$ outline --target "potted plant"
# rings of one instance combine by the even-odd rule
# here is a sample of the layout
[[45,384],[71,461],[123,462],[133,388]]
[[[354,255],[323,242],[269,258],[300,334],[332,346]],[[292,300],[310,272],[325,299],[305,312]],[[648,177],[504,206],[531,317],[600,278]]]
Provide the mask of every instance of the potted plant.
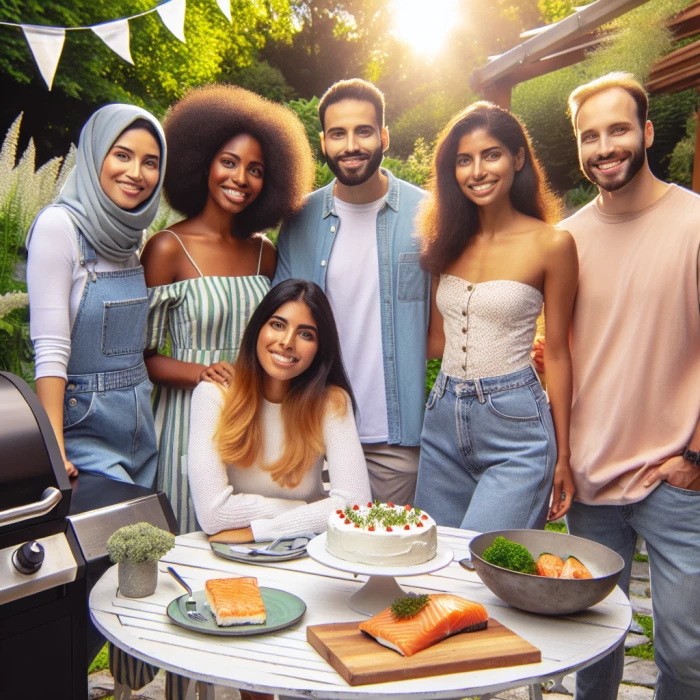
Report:
[[107,541],[106,547],[111,560],[119,565],[118,574],[119,590],[124,597],[137,598],[145,597],[154,593],[157,583],[158,570],[157,561],[175,545],[175,539],[173,535],[146,522],[136,524],[124,526],[115,532]]

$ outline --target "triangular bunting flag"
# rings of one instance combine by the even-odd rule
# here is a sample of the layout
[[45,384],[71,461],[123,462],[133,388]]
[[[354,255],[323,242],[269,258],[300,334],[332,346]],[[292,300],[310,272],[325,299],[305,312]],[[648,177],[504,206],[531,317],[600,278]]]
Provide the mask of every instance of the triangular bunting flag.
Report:
[[133,62],[130,50],[130,42],[129,23],[127,18],[115,21],[106,23],[91,27],[92,31],[112,50],[125,60],[132,64]]
[[230,0],[217,0],[217,3],[222,12],[223,12],[229,21],[232,22],[232,18]]
[[41,73],[50,91],[65,40],[65,32],[63,28],[58,28],[29,25],[20,25]]
[[170,30],[172,34],[182,42],[185,43],[184,27],[186,4],[186,0],[171,0],[160,5],[156,9],[166,27]]

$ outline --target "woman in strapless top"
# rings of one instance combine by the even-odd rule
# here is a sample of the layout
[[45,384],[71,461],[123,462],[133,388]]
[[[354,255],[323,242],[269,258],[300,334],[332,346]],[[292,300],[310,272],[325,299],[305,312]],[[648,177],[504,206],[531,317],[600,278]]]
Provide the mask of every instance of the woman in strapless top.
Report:
[[[431,513],[438,524],[479,531],[543,527],[547,519],[561,518],[571,505],[574,489],[569,462],[569,427],[572,381],[568,336],[578,276],[576,246],[570,234],[549,224],[559,219],[559,204],[548,188],[523,125],[505,109],[479,101],[452,118],[437,142],[430,188],[433,196],[427,200],[420,216],[423,266],[433,274],[431,319],[428,343],[428,358],[443,356],[442,368],[427,401],[415,504]],[[547,330],[548,399],[531,364],[530,353],[543,303]]]

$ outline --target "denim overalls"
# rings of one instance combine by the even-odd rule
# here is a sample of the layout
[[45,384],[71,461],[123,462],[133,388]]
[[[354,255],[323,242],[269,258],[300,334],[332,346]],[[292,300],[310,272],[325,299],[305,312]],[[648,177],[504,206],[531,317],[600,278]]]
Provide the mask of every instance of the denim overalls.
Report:
[[96,252],[82,234],[78,232],[80,264],[86,268],[88,275],[71,334],[71,352],[68,364],[64,408],[64,435],[66,455],[79,471],[102,474],[111,478],[152,488],[157,465],[157,446],[151,403],[152,388],[143,359],[146,337],[148,301],[142,266],[123,270],[96,273],[94,269],[97,261]]

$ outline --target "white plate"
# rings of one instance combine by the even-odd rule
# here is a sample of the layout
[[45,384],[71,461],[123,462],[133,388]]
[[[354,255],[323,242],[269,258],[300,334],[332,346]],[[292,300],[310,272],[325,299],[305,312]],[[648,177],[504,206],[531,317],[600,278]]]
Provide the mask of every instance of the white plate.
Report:
[[373,576],[389,576],[393,577],[412,576],[430,573],[438,570],[450,564],[453,559],[453,551],[449,546],[438,540],[437,554],[434,558],[422,564],[401,567],[375,566],[347,561],[336,557],[329,553],[326,548],[326,533],[322,533],[309,542],[307,546],[307,552],[311,558],[328,567],[351,573]]

